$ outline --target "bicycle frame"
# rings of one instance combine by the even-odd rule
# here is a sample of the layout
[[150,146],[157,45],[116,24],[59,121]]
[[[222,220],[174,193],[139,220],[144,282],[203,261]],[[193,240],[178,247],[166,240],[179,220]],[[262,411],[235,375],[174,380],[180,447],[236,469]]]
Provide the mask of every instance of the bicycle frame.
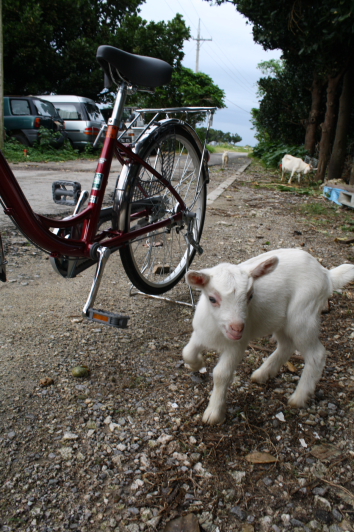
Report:
[[[0,202],[4,207],[4,211],[13,221],[28,240],[54,258],[66,257],[76,259],[91,259],[91,263],[100,262],[98,270],[102,270],[110,252],[115,251],[130,241],[150,232],[159,230],[171,225],[180,223],[187,216],[185,203],[170,182],[154,168],[133,151],[131,146],[123,144],[119,141],[119,127],[127,94],[129,89],[124,81],[119,87],[111,119],[109,121],[104,143],[94,176],[92,187],[87,206],[84,210],[61,220],[54,220],[34,212],[28,202],[8,163],[0,151]],[[123,165],[140,164],[157,179],[169,190],[176,200],[176,207],[170,217],[144,226],[130,232],[124,232],[113,228],[98,232],[101,211],[105,192],[109,176],[112,161],[114,154]],[[95,289],[93,286],[88,302],[91,304],[97,292],[99,281],[97,277],[102,275],[96,272]],[[65,238],[65,229],[76,228],[77,238]],[[212,115],[216,108],[192,108],[193,112],[207,111]],[[140,213],[131,215],[138,218],[147,216],[151,213],[145,208]],[[189,110],[187,108],[173,108],[173,112]],[[146,131],[156,119],[157,114],[147,126]],[[157,111],[166,113],[169,109],[162,109]],[[88,303],[83,310],[87,315]],[[5,262],[0,259],[0,269]],[[148,109],[140,112],[156,112]],[[54,233],[51,229],[58,229]]]
[[[4,212],[12,218],[14,222],[31,242],[55,258],[66,256],[76,258],[96,258],[97,248],[104,242],[104,246],[114,251],[129,241],[149,232],[154,231],[181,220],[186,207],[182,199],[172,185],[155,169],[146,162],[128,146],[123,144],[117,139],[119,128],[116,123],[120,121],[120,114],[114,118],[116,107],[120,108],[125,96],[118,92],[115,109],[109,123],[104,143],[97,167],[87,207],[77,214],[61,220],[54,220],[34,212],[28,202],[12,171],[2,153],[0,151],[0,195],[4,208]],[[103,240],[107,235],[107,230],[100,235],[96,235],[105,191],[107,184],[112,160],[114,153],[122,164],[137,164],[141,165],[157,178],[173,195],[178,203],[177,211],[170,218],[147,225],[137,230],[125,234],[120,231],[110,230],[108,239]],[[67,239],[51,232],[50,228],[63,229],[82,225],[81,239]],[[203,111],[214,111],[214,108],[191,108],[192,112]],[[145,109],[140,112],[168,112],[168,109],[155,110]],[[187,111],[188,108],[174,108],[170,111]],[[147,212],[142,212],[140,216],[146,216]]]

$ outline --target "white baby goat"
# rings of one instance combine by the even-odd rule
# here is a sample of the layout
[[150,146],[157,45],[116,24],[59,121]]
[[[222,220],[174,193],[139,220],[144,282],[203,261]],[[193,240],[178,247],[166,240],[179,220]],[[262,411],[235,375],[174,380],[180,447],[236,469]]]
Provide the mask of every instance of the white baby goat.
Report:
[[283,181],[285,172],[290,172],[291,174],[288,182],[290,185],[295,172],[298,176],[298,181],[300,185],[301,174],[305,175],[314,169],[311,164],[306,163],[301,159],[288,154],[283,157],[281,165],[282,170],[282,174],[281,181]]
[[203,421],[211,424],[222,423],[225,419],[227,390],[237,366],[242,360],[249,341],[257,337],[273,334],[278,343],[274,353],[252,375],[251,380],[262,384],[276,375],[297,348],[304,357],[305,365],[297,387],[289,400],[290,407],[303,407],[313,392],[325,366],[326,350],[319,340],[320,313],[332,293],[354,279],[354,265],[346,264],[327,271],[318,261],[305,251],[294,249],[280,249],[268,252],[237,265],[225,263],[199,271],[189,271],[185,278],[191,287],[203,290],[193,319],[193,331],[190,341],[183,350],[183,360],[196,372],[204,366],[202,351],[207,348],[221,352],[220,359],[213,372],[214,385],[209,404],[203,416]]

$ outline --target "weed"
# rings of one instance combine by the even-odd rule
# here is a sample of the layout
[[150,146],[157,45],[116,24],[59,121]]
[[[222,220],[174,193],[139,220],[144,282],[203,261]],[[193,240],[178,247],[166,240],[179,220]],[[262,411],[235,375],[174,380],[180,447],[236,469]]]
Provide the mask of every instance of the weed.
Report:
[[330,205],[326,205],[321,203],[307,203],[302,205],[301,205],[300,209],[303,214],[311,215],[316,216],[322,216],[326,215],[327,216],[331,214],[331,210],[333,209]]
[[57,134],[43,128],[44,132],[41,135],[41,144],[36,143],[33,147],[26,147],[14,138],[7,138],[4,144],[3,153],[8,162],[12,163],[29,162],[60,162],[68,160],[74,160],[82,158],[96,158],[98,154],[88,150],[80,153],[71,146],[69,140],[66,140],[63,146],[57,149],[52,146],[53,140],[55,141]]

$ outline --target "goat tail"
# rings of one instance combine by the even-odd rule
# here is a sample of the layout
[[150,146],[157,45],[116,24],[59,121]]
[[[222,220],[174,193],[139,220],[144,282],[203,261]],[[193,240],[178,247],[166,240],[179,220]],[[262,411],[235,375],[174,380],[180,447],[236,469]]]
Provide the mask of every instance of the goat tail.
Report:
[[343,264],[339,266],[330,270],[329,269],[330,276],[332,283],[332,287],[334,291],[343,288],[345,285],[354,280],[354,265],[348,264]]

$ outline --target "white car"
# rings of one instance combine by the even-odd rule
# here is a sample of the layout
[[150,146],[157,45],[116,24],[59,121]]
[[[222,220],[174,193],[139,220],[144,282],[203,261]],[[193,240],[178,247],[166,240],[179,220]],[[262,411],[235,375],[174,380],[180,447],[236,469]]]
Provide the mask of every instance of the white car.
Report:
[[[75,149],[83,150],[88,145],[92,145],[96,137],[105,121],[100,110],[94,101],[88,98],[78,96],[62,95],[43,95],[39,97],[52,103],[58,111],[59,115],[65,122],[65,129],[67,136]],[[103,142],[105,136],[102,136],[100,142]]]

